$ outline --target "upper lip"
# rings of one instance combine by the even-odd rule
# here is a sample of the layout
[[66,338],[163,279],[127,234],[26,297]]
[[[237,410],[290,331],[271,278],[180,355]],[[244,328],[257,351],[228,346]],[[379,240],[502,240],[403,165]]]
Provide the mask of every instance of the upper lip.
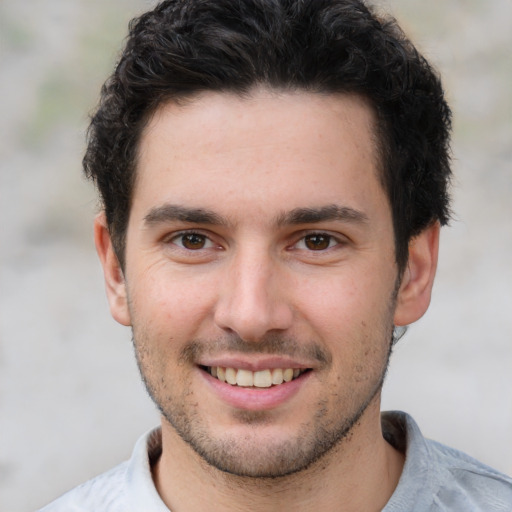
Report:
[[224,356],[205,358],[198,362],[199,366],[213,367],[233,368],[247,370],[255,372],[263,370],[282,369],[290,368],[297,369],[301,369],[314,368],[310,362],[298,361],[287,357],[279,356],[269,356],[267,355],[247,357],[229,355],[231,356]]

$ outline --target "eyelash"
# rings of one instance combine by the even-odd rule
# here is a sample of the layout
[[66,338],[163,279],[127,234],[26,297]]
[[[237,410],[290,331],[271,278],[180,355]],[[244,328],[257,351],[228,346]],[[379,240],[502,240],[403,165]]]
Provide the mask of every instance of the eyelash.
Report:
[[[196,230],[189,230],[176,233],[171,236],[164,239],[164,242],[168,244],[172,244],[183,250],[191,252],[195,252],[200,250],[213,248],[215,244],[209,235],[208,235]],[[196,249],[187,248],[183,244],[184,238],[188,236],[189,237],[197,237],[203,240],[208,247],[200,247]],[[177,242],[181,240],[181,244]]]
[[[292,247],[296,248],[300,250],[305,250],[309,252],[324,252],[337,246],[342,243],[340,239],[328,233],[322,232],[311,232],[303,235]],[[327,242],[327,247],[318,247],[314,249],[310,247],[307,247],[308,239],[315,244],[322,245],[322,242]],[[298,247],[299,245],[303,245],[303,247]],[[312,240],[316,238],[316,242]]]
[[[322,253],[339,245],[343,245],[343,241],[340,238],[328,233],[322,232],[306,232],[301,234],[300,238],[288,247],[292,250],[303,250],[309,252],[315,252]],[[182,231],[164,239],[164,243],[176,245],[179,249],[191,252],[196,252],[214,248],[216,244],[209,235],[196,230]],[[191,237],[197,237],[203,241],[206,246],[194,248],[185,247],[183,242],[186,236]],[[322,247],[315,249],[307,246],[308,238],[310,242],[316,243],[321,246],[323,242],[327,242],[327,247]],[[314,241],[315,237],[318,240]],[[222,246],[216,245],[220,248]]]

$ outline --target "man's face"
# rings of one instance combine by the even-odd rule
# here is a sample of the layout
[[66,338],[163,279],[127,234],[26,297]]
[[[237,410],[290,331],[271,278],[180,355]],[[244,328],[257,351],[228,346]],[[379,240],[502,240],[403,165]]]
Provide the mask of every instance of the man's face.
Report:
[[139,365],[148,388],[168,424],[211,465],[235,474],[257,476],[283,475],[303,469],[342,440],[355,426],[378,414],[380,389],[387,365],[395,311],[397,278],[391,213],[388,201],[379,181],[371,110],[357,97],[256,91],[248,99],[221,93],[205,93],[184,106],[168,104],[159,109],[146,128],[141,141],[132,209],[127,232],[125,282],[128,306],[116,318],[132,326]]

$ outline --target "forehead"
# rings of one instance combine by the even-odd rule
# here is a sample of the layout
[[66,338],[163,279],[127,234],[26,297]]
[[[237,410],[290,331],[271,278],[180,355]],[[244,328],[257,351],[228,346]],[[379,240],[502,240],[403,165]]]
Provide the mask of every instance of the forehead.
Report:
[[147,124],[140,141],[134,199],[134,205],[141,196],[150,202],[165,201],[175,203],[177,198],[195,207],[219,207],[234,193],[240,204],[257,201],[263,211],[267,206],[277,213],[277,203],[289,201],[290,208],[297,207],[292,202],[339,203],[337,195],[343,189],[345,201],[359,199],[379,187],[377,148],[375,141],[375,115],[365,100],[355,95],[325,94],[302,92],[279,92],[259,89],[244,97],[234,94],[209,92],[194,97],[185,103],[170,102],[159,107]]
[[[364,142],[368,144],[365,152],[374,156],[377,122],[370,102],[361,96],[353,94],[332,94],[301,91],[281,91],[261,87],[243,95],[229,92],[205,92],[183,99],[178,102],[170,101],[159,106],[149,120],[142,134],[139,155],[147,149],[148,138],[153,138],[155,129],[175,130],[175,135],[186,135],[191,143],[201,143],[197,136],[198,132],[215,129],[209,132],[210,142],[201,136],[203,143],[214,142],[217,148],[232,141],[225,136],[230,134],[230,128],[235,127],[234,134],[238,137],[269,134],[268,127],[278,124],[282,127],[287,126],[286,132],[279,135],[293,137],[310,136],[307,132],[316,129],[318,137],[325,137],[327,130],[338,131],[344,126],[359,128],[366,132]],[[304,121],[298,125],[293,124],[296,120]],[[239,145],[242,140],[235,140]],[[243,127],[244,133],[238,130]]]

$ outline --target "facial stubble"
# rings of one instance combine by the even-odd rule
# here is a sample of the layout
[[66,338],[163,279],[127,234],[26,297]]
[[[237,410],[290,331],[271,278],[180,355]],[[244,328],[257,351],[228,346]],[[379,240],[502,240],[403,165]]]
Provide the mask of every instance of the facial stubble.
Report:
[[[363,399],[349,411],[343,410],[346,403],[340,400],[340,411],[333,416],[333,403],[337,402],[337,390],[328,390],[331,396],[326,396],[315,404],[313,417],[299,425],[293,438],[275,440],[269,435],[264,438],[265,444],[259,435],[267,426],[271,427],[274,420],[273,411],[255,411],[233,410],[232,418],[247,429],[245,436],[226,435],[221,438],[213,437],[201,415],[198,403],[191,386],[184,382],[169,382],[169,378],[158,378],[157,374],[165,375],[164,366],[166,362],[160,359],[161,371],[156,371],[151,356],[148,337],[144,331],[135,333],[133,339],[139,369],[148,393],[159,409],[164,419],[185,443],[211,467],[235,476],[268,479],[280,478],[305,470],[313,465],[345,440],[349,439],[352,431],[381,390],[387,370],[392,348],[391,340],[386,353]],[[331,356],[319,345],[311,343],[306,347],[300,346],[293,340],[272,336],[261,344],[248,344],[236,337],[227,342],[215,341],[193,341],[183,348],[178,364],[181,368],[194,363],[200,350],[224,344],[243,352],[280,353],[288,355],[305,351],[311,355],[315,354],[326,372],[331,362]],[[392,325],[387,329],[387,339],[392,340]],[[353,396],[347,398],[350,403],[354,400]]]

